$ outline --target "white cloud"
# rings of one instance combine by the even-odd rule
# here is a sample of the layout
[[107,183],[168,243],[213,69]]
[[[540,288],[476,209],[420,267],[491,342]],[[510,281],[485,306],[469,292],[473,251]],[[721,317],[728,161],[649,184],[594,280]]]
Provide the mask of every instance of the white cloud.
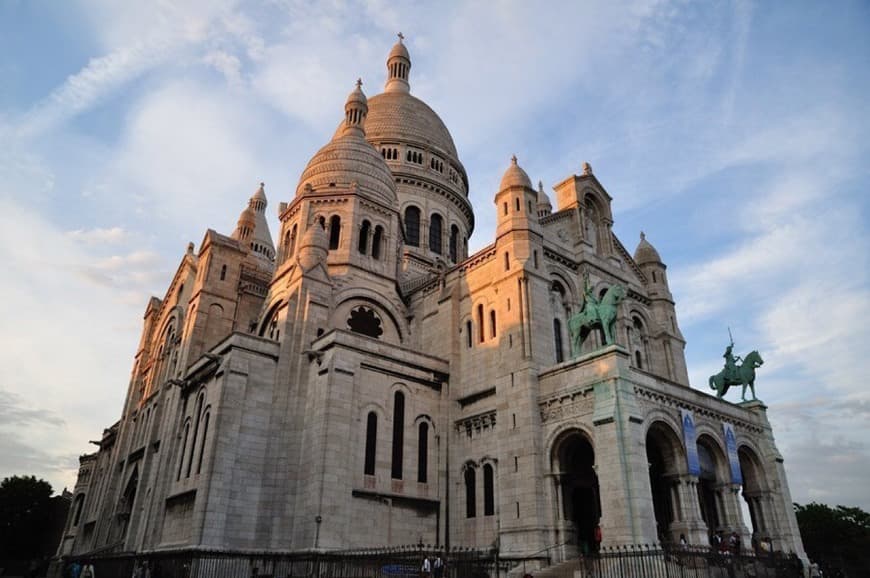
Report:
[[67,232],[67,236],[72,239],[87,244],[116,244],[126,240],[129,236],[129,232],[118,226],[108,228],[78,229]]

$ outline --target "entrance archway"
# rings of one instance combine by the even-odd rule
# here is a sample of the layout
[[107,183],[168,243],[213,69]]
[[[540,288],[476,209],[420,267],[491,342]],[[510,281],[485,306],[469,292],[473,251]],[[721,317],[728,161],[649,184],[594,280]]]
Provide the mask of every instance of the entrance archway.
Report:
[[685,460],[681,442],[671,427],[662,422],[654,422],[649,428],[646,438],[646,448],[657,535],[659,542],[666,542],[676,540],[671,525],[681,517],[679,512],[680,504],[675,491],[675,481],[684,471]]
[[768,487],[761,462],[756,453],[747,446],[741,446],[738,450],[738,455],[743,482],[743,497],[747,505],[754,538],[759,539],[766,537],[771,531],[765,514],[765,503],[768,493]]
[[702,519],[706,523],[710,537],[721,529],[723,518],[723,510],[724,504],[721,504],[720,487],[727,481],[723,473],[723,469],[726,462],[724,456],[715,441],[707,435],[701,435],[697,441],[698,457],[701,471],[698,484],[698,498]]
[[572,431],[564,436],[554,447],[554,470],[558,475],[562,507],[562,515],[574,532],[573,540],[581,552],[589,552],[595,545],[594,535],[596,527],[599,523],[601,515],[598,479],[594,467],[595,461],[594,450],[590,441],[584,434],[578,431]]

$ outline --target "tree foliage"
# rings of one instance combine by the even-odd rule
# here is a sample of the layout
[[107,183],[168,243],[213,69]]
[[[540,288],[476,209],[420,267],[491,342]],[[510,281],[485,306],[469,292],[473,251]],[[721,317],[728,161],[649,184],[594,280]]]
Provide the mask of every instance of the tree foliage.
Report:
[[814,502],[806,505],[794,504],[797,519],[805,550],[810,559],[816,561],[832,575],[838,569],[846,572],[850,577],[856,570],[870,568],[870,514],[856,507],[835,506],[836,508]]
[[49,483],[34,476],[12,476],[4,479],[0,484],[0,558],[11,559],[27,559],[39,557],[46,533],[50,531],[52,514],[51,500],[52,488]]

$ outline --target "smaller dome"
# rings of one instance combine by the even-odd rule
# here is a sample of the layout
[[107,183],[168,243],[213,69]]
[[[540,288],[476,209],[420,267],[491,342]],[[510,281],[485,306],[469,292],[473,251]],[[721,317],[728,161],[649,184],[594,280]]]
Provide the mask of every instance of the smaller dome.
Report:
[[399,32],[399,39],[393,47],[389,53],[388,57],[388,61],[396,57],[400,57],[410,61],[410,57],[409,53],[407,49],[403,43],[404,36]]
[[239,225],[243,224],[248,225],[253,229],[256,223],[256,214],[253,208],[249,205],[241,212],[238,221]]
[[361,88],[362,84],[362,79],[357,79],[355,89],[348,95],[345,106],[347,110],[352,104],[357,104],[364,105],[367,109],[367,99]]
[[634,261],[639,264],[654,263],[663,263],[658,252],[646,239],[645,233],[641,232],[640,235],[640,241],[634,253]]
[[366,98],[361,89],[362,82],[358,79],[356,89],[350,93],[345,108],[345,120],[336,132],[331,141],[323,147],[312,157],[301,176],[297,188],[297,196],[313,191],[335,188],[342,190],[352,189],[362,191],[389,205],[395,204],[397,198],[394,178],[384,159],[365,138],[364,124],[368,108]]
[[542,181],[539,181],[538,185],[538,189],[537,200],[538,205],[544,205],[552,208],[551,202],[549,198],[544,189]]
[[532,184],[526,172],[518,165],[516,156],[514,155],[511,160],[511,164],[502,177],[499,189],[501,191],[513,187],[522,187],[532,189]]
[[255,192],[251,199],[261,201],[266,201],[266,197],[264,189],[265,183],[261,182],[258,189]]

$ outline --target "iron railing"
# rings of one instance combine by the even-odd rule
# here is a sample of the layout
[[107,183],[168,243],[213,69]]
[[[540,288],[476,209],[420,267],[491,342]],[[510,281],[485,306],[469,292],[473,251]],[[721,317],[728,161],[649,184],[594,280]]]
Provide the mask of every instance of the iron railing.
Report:
[[500,559],[497,550],[441,549],[419,544],[403,547],[326,552],[285,553],[184,550],[143,553],[103,554],[69,557],[62,561],[65,569],[75,562],[92,564],[99,578],[131,578],[138,567],[142,578],[420,578],[423,558],[440,556],[444,562],[443,578],[493,578],[527,575],[526,567],[530,568],[529,575],[554,578],[564,576],[570,578],[803,578],[802,564],[796,556],[777,553],[763,554],[722,552],[704,548],[679,548],[648,545],[603,548],[598,553],[549,565],[549,551],[557,545],[531,556]]
[[[799,558],[794,554],[768,553],[757,555],[751,552],[724,552],[708,548],[680,547],[663,547],[659,545],[634,545],[609,548],[603,548],[597,553],[568,560],[530,573],[534,576],[556,578],[564,576],[572,578],[804,578],[803,567]],[[512,563],[519,572],[510,572],[522,576],[524,572],[515,558]]]
[[96,576],[102,577],[130,578],[139,567],[139,576],[151,578],[420,578],[423,558],[440,556],[444,563],[443,578],[483,578],[496,575],[497,553],[492,550],[453,549],[448,550],[418,545],[379,549],[365,549],[335,552],[280,553],[268,552],[241,552],[186,550],[98,555],[68,557],[63,560],[63,568],[67,569],[75,562],[93,565]]

